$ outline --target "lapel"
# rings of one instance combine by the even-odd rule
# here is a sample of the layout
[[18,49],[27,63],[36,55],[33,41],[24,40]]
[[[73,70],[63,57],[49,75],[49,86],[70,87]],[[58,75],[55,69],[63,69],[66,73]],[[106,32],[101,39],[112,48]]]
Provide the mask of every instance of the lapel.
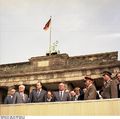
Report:
[[57,96],[58,94],[58,100],[61,100],[60,94],[59,90]]
[[65,91],[64,90],[62,99],[64,99],[66,94],[65,95]]
[[9,96],[8,99],[11,103],[13,99],[13,97]]
[[59,91],[58,94],[59,100],[63,100],[65,97],[65,91],[63,91],[62,96],[61,98],[60,93]]
[[108,88],[110,86],[111,80],[110,80],[106,82],[104,86],[106,88]]
[[24,94],[25,102],[27,100],[27,96],[28,95]]
[[35,94],[38,99],[42,93],[42,89],[38,95],[37,91],[36,89],[36,94]]

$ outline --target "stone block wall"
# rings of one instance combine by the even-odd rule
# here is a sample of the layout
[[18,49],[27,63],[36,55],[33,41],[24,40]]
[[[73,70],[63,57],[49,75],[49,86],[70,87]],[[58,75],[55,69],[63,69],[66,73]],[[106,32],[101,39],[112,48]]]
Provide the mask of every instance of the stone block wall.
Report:
[[103,53],[91,55],[82,56],[78,56],[70,57],[66,54],[60,54],[52,56],[33,57],[27,62],[11,64],[0,65],[0,86],[9,86],[13,85],[26,84],[30,85],[35,84],[38,80],[42,82],[43,83],[49,83],[65,81],[78,81],[84,79],[84,76],[89,75],[91,75],[92,78],[97,79],[101,78],[101,72],[103,72],[105,70],[110,70],[113,74],[113,76],[118,72],[120,71],[120,61],[117,60],[118,56],[118,53],[116,52],[111,52],[109,53]]
[[55,70],[69,69],[72,68],[92,67],[113,64],[119,64],[118,57],[118,52],[111,52],[107,53],[104,53],[88,55],[80,56],[69,57],[67,54],[59,54],[51,56],[31,57],[33,58],[29,59],[29,62],[25,62],[19,63],[8,64],[0,65],[0,75],[15,74],[19,73],[20,74],[32,72],[46,71]]

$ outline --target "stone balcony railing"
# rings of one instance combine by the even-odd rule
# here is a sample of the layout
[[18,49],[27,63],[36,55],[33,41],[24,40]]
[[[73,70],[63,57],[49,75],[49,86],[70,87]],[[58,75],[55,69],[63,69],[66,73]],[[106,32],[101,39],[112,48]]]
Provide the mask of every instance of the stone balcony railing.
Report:
[[61,102],[37,103],[19,104],[6,104],[0,105],[0,115],[6,115],[4,116],[10,115],[15,116],[19,115],[26,116],[120,116],[120,99],[102,99],[100,100],[79,101],[75,101]]

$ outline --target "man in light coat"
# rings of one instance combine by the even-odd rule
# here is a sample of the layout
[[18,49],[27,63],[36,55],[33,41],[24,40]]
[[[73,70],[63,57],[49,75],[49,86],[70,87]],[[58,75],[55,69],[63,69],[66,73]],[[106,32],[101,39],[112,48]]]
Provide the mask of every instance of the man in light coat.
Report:
[[13,104],[22,103],[27,103],[28,101],[28,95],[24,93],[25,89],[25,86],[24,85],[20,85],[19,88],[19,92],[16,92],[14,95],[13,100]]
[[101,95],[103,99],[117,98],[116,87],[115,81],[113,81],[111,77],[112,73],[108,71],[104,71],[103,74],[104,85],[103,86],[101,91],[100,92]]
[[116,90],[115,94],[116,93],[117,98],[120,98],[120,73],[119,71],[116,75],[116,79],[114,81],[116,86],[115,90]]

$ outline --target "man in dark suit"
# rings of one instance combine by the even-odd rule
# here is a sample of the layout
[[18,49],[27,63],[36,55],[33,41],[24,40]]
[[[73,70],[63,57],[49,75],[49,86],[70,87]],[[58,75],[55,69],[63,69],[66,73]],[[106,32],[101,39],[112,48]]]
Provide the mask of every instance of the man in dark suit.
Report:
[[13,97],[15,93],[15,89],[14,88],[10,88],[8,91],[8,95],[6,97],[4,101],[4,104],[13,104]]
[[96,93],[97,95],[96,89],[93,83],[93,79],[90,77],[85,77],[85,81],[86,89],[84,93],[84,100],[91,100],[96,99]]
[[58,89],[59,87],[59,91],[55,92],[54,93],[54,97],[55,101],[70,101],[70,96],[68,92],[65,92],[65,84],[64,83],[60,83]]
[[104,71],[103,74],[104,84],[101,91],[100,92],[101,95],[103,99],[117,98],[116,89],[116,85],[114,81],[113,81],[111,77],[112,73],[108,71]]
[[34,103],[37,102],[45,102],[45,99],[46,91],[42,89],[42,85],[39,81],[36,85],[36,89],[33,89],[31,93],[30,92],[30,96],[29,99],[30,97],[30,102]]
[[24,85],[20,85],[19,88],[19,92],[16,92],[14,95],[13,100],[13,104],[22,103],[27,103],[28,101],[28,95],[24,93],[25,89],[25,86]]

